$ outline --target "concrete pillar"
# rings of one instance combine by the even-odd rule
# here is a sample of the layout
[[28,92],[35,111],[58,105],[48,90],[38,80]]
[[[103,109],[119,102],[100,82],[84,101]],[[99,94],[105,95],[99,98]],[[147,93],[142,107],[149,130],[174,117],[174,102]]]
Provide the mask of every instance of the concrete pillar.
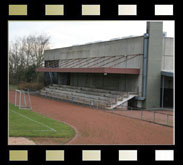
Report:
[[151,108],[160,107],[160,97],[161,79],[161,66],[163,42],[163,23],[161,22],[148,22],[147,25],[147,33],[149,34],[148,51],[147,73],[147,87],[146,91],[145,108]]

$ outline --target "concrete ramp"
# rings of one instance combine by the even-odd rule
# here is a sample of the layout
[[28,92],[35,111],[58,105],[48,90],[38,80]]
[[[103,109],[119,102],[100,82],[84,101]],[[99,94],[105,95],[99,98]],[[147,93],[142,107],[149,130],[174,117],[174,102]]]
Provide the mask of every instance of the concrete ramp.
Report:
[[113,109],[125,103],[133,98],[137,96],[138,95],[132,94],[128,95],[130,96],[124,97],[123,98],[121,101],[117,101],[116,104],[112,104],[109,108],[108,106],[107,109]]

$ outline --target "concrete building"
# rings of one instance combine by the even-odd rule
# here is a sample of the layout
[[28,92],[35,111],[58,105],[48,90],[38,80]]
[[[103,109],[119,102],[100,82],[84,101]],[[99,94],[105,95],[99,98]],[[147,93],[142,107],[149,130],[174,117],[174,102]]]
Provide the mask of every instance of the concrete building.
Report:
[[[117,99],[113,107],[119,107],[123,104],[138,107],[146,108],[173,107],[173,81],[174,63],[173,42],[173,38],[170,38],[163,35],[163,22],[147,22],[147,30],[144,36],[133,37],[93,43],[62,48],[56,49],[46,50],[44,54],[45,66],[41,68],[37,68],[37,71],[41,72],[45,72],[45,80],[47,85],[52,84],[59,84],[65,88],[80,89],[79,87],[83,87],[82,89],[91,89],[93,92],[96,88],[99,93],[108,91],[119,92],[127,92],[126,100],[124,102],[124,98],[120,100]],[[84,94],[86,97],[86,92]],[[80,93],[82,93],[81,89]]]

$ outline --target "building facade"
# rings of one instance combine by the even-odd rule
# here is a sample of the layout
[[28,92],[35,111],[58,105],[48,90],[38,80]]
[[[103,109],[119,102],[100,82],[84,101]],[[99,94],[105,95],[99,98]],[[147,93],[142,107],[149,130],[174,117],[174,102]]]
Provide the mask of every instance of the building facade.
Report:
[[45,66],[41,68],[37,68],[36,71],[45,72],[45,79],[47,85],[51,83],[65,85],[79,87],[83,87],[116,91],[131,92],[136,93],[136,96],[132,103],[133,106],[145,108],[173,107],[173,77],[174,67],[173,38],[163,36],[163,22],[147,22],[147,30],[144,36],[132,37],[113,40],[103,42],[99,42],[56,49],[46,50],[44,54]]

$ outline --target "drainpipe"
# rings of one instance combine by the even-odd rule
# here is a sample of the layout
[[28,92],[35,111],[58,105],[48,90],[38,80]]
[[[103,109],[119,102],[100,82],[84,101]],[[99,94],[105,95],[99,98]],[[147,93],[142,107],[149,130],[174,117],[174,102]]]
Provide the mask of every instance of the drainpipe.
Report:
[[143,75],[143,88],[142,97],[136,97],[136,100],[145,100],[146,96],[146,92],[147,80],[147,64],[148,50],[148,43],[149,35],[150,34],[146,33],[144,35],[144,57],[143,62],[144,60]]

